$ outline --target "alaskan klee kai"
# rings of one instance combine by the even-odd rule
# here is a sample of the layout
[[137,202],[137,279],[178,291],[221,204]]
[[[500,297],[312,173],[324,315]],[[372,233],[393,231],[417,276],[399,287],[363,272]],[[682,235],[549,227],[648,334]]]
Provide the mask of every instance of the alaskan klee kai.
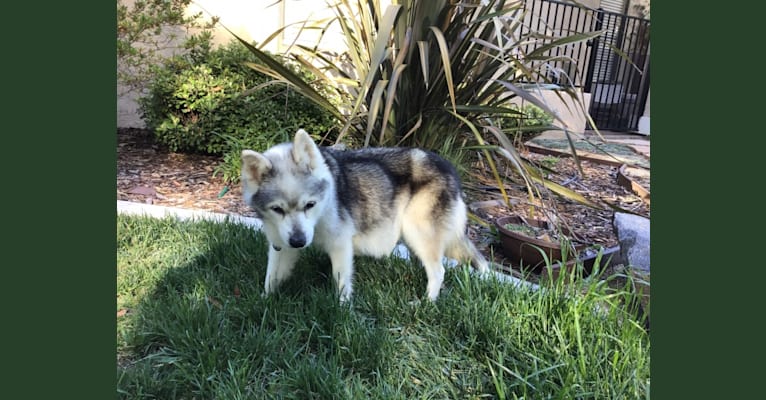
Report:
[[426,294],[431,301],[439,296],[445,272],[442,262],[444,256],[468,262],[481,274],[489,270],[487,262],[466,237],[467,213],[458,176],[452,164],[434,153],[417,148],[369,148],[346,151],[317,146],[305,130],[298,130],[292,143],[279,144],[262,153],[246,149],[242,153],[242,183],[244,200],[263,221],[263,229],[270,243],[264,293],[270,294],[290,275],[301,249],[313,244],[328,254],[332,264],[332,272],[342,302],[349,300],[352,294],[353,258],[356,253],[380,257],[390,255],[401,238],[423,264],[428,278]]

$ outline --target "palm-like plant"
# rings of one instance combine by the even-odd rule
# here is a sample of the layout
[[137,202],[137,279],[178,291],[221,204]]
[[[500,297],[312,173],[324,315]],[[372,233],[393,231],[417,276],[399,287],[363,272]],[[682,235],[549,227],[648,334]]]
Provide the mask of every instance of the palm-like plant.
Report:
[[[562,57],[551,55],[551,48],[596,37],[600,32],[571,34],[563,37],[553,37],[527,29],[521,29],[527,16],[523,1],[485,0],[479,1],[403,0],[382,9],[378,0],[357,1],[339,0],[330,6],[336,16],[328,20],[303,22],[301,30],[316,29],[326,32],[332,24],[338,24],[346,42],[347,51],[340,59],[322,50],[321,36],[316,46],[295,45],[291,56],[311,70],[320,79],[331,85],[342,99],[340,107],[332,102],[260,49],[238,37],[263,63],[250,66],[295,89],[332,113],[342,122],[342,128],[335,139],[341,141],[350,136],[366,145],[407,145],[438,149],[445,139],[468,129],[473,134],[477,147],[484,152],[504,197],[508,201],[501,178],[490,151],[494,150],[513,165],[528,187],[529,197],[540,195],[531,182],[537,182],[561,195],[595,206],[577,193],[547,180],[519,156],[502,127],[504,118],[523,118],[517,107],[509,107],[509,100],[519,97],[541,108],[565,126],[563,121],[544,102],[533,96],[534,84],[550,84],[547,73],[553,62]],[[565,87],[555,93],[563,99],[569,97],[582,106],[574,88]],[[283,27],[269,38],[281,34]],[[485,136],[492,139],[489,146]]]

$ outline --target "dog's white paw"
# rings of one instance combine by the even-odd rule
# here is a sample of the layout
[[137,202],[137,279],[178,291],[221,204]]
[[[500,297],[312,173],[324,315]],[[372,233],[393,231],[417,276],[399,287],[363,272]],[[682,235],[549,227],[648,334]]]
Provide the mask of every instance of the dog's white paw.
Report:
[[345,291],[345,290],[340,292],[339,300],[341,305],[350,305],[351,303],[352,298],[351,293],[350,291]]

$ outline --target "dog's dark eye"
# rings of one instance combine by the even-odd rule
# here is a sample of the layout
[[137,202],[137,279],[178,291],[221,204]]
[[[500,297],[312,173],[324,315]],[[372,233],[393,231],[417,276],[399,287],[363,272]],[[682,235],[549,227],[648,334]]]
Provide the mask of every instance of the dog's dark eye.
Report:
[[283,215],[285,214],[284,209],[278,206],[273,206],[272,205],[271,210],[278,214]]
[[304,210],[308,210],[314,207],[316,203],[317,202],[311,201],[310,201],[306,203]]

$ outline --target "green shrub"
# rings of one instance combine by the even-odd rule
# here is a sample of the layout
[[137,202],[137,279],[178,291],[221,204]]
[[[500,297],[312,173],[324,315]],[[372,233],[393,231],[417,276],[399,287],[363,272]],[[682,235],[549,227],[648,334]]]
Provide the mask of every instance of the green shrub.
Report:
[[554,118],[549,114],[540,108],[533,105],[529,105],[523,109],[523,111],[527,117],[527,118],[523,120],[523,124],[528,127],[531,127],[534,131],[538,132],[549,129],[551,128],[554,121]]
[[[154,78],[145,97],[140,99],[141,113],[148,127],[154,131],[157,140],[173,151],[224,155],[235,147],[246,146],[259,152],[292,135],[297,129],[302,128],[314,134],[322,135],[332,130],[337,123],[332,116],[285,85],[275,84],[265,84],[271,79],[247,66],[246,62],[257,62],[256,58],[239,43],[231,43],[216,49],[210,50],[204,49],[170,59],[156,69]],[[313,78],[307,70],[298,68],[295,64],[284,63],[289,67],[309,81]]]
[[[492,118],[492,124],[497,127],[506,135],[511,139],[514,146],[518,146],[535,137],[540,133],[546,130],[555,129],[553,125],[554,118],[541,108],[532,104],[525,104],[522,106],[512,103],[506,107],[516,111],[516,113],[507,115],[498,115]],[[495,142],[490,139],[490,142]]]
[[256,138],[252,137],[248,140],[239,139],[225,134],[222,138],[227,142],[228,149],[223,155],[222,161],[215,169],[213,173],[214,177],[220,175],[223,181],[229,185],[235,184],[239,181],[241,172],[241,156],[242,150],[251,149],[262,151],[274,144],[292,140],[288,134],[283,132],[270,135],[263,135]]
[[520,108],[517,106],[513,106],[510,108],[516,108],[521,112],[522,116],[508,119],[508,124],[507,128],[509,129],[532,134],[541,132],[548,129],[551,129],[554,118],[549,114],[540,108],[532,104],[527,104]]

